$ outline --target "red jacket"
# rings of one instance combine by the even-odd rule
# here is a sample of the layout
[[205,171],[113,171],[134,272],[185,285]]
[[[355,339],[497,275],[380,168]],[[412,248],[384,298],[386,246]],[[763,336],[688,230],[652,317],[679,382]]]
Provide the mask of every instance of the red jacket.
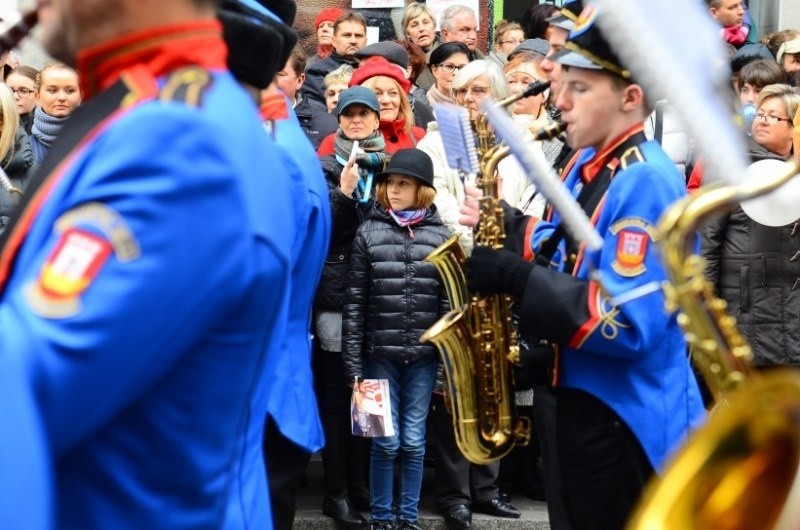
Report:
[[[385,152],[389,154],[394,154],[398,149],[415,147],[418,142],[425,136],[426,130],[416,126],[412,127],[411,134],[406,133],[404,129],[405,123],[405,119],[401,118],[393,122],[381,120],[379,129],[383,135],[385,142]],[[317,151],[318,156],[322,156],[335,154],[335,137],[336,133],[332,133],[323,139]]]

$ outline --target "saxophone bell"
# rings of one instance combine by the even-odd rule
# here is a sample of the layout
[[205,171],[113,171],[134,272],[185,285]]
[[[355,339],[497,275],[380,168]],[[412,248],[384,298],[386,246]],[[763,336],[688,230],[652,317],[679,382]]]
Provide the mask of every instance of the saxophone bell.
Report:
[[692,244],[696,230],[702,221],[745,200],[754,199],[780,187],[800,170],[796,162],[782,173],[735,186],[708,186],[676,203],[663,216],[658,227],[669,282],[665,292],[671,308],[680,308],[679,322],[685,328],[694,359],[713,393],[728,406],[717,406],[705,425],[698,429],[659,478],[649,485],[626,530],[706,529],[743,530],[754,528],[774,530],[796,529],[800,521],[800,374],[791,368],[780,368],[764,373],[753,372],[750,348],[726,309],[726,303],[714,294],[712,285],[704,276],[704,266]]

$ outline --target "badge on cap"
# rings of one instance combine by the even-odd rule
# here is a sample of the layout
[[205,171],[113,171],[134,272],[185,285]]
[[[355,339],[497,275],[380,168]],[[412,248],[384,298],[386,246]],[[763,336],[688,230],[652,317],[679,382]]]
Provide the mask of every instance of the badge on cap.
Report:
[[638,218],[625,218],[614,223],[610,228],[610,232],[617,237],[617,244],[615,258],[611,265],[614,271],[621,276],[628,277],[634,277],[643,274],[647,269],[644,263],[650,241],[654,239],[654,230],[645,220]]
[[30,308],[39,315],[48,318],[66,318],[78,314],[81,309],[81,298],[93,283],[112,255],[122,264],[139,258],[140,249],[127,225],[118,213],[109,207],[99,203],[90,203],[66,213],[55,222],[54,232],[59,235],[59,239],[40,270],[38,278],[28,283],[24,291]]
[[597,18],[598,11],[596,5],[592,4],[587,4],[581,12],[576,21],[573,29],[570,34],[570,37],[574,38],[582,34],[593,25]]

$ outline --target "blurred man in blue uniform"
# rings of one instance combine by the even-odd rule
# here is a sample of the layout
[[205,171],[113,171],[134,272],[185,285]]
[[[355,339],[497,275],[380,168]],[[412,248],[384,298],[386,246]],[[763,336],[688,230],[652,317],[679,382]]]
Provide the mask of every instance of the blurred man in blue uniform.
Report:
[[290,530],[294,518],[296,495],[311,454],[322,448],[323,437],[312,380],[310,330],[311,306],[327,252],[331,226],[328,191],[317,156],[284,94],[278,90],[274,80],[275,72],[285,64],[297,38],[291,27],[296,10],[295,2],[288,0],[223,0],[220,11],[230,52],[228,64],[236,79],[261,99],[261,115],[268,140],[290,158],[280,173],[269,167],[260,168],[266,181],[280,179],[290,182],[293,188],[295,214],[302,229],[297,231],[292,249],[291,289],[288,326],[283,341],[270,343],[266,364],[250,404],[247,436],[237,484],[231,491],[225,524],[229,529],[266,527],[266,521],[272,521],[274,529]]
[[288,316],[290,259],[298,228],[289,179],[265,179],[264,168],[279,172],[290,161],[266,139],[254,103],[226,70],[226,49],[213,0],[81,0],[52,0],[39,3],[43,43],[50,54],[80,68],[85,102],[62,131],[4,238],[0,258],[0,351],[21,359],[33,383],[56,473],[57,527],[68,529],[218,528],[222,526],[229,491],[239,469],[232,464],[243,457],[248,408],[271,345],[281,343]]
[[598,252],[587,253],[563,231],[557,211],[547,220],[511,218],[508,224],[517,243],[530,234],[524,253],[533,263],[511,252],[476,248],[468,264],[471,291],[515,294],[520,305],[520,330],[524,335],[550,341],[555,346],[554,377],[556,386],[558,458],[562,475],[562,491],[572,527],[577,530],[623,528],[641,491],[653,473],[662,467],[668,454],[683,441],[688,431],[702,420],[703,409],[697,385],[686,355],[686,346],[674,315],[666,314],[663,294],[657,289],[614,306],[610,299],[636,288],[662,282],[666,274],[654,248],[655,224],[667,207],[685,193],[683,179],[657,143],[645,139],[642,123],[648,112],[643,90],[631,77],[595,26],[595,6],[587,5],[576,23],[563,50],[551,56],[562,65],[562,87],[557,103],[566,127],[568,144],[581,150],[566,171],[565,184],[590,218],[605,242]]

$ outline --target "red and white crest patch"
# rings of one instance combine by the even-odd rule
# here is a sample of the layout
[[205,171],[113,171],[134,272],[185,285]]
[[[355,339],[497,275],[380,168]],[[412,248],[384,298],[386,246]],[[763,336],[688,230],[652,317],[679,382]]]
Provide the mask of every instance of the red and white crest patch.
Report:
[[637,276],[646,272],[645,260],[650,242],[653,238],[651,226],[639,219],[630,218],[619,221],[611,226],[611,231],[617,238],[616,252],[612,267],[617,274],[627,277]]
[[43,267],[39,281],[40,287],[45,295],[57,298],[70,298],[78,296],[83,293],[95,277],[112,252],[112,245],[108,240],[86,231],[76,228],[71,228],[62,234],[58,243]]
[[138,259],[141,254],[140,246],[123,218],[112,208],[101,203],[87,203],[65,213],[55,221],[53,233],[58,236],[58,241],[40,268],[38,276],[25,285],[24,290],[30,309],[38,315],[48,318],[66,318],[78,314],[82,309],[82,297],[94,282],[112,255],[119,264],[126,264]]

